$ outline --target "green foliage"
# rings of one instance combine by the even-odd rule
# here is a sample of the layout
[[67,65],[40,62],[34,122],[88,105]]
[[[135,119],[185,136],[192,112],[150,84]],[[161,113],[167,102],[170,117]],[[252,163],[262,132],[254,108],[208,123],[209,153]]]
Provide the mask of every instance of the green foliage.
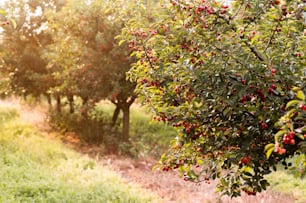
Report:
[[71,113],[65,110],[60,113],[54,112],[49,112],[49,122],[53,129],[57,130],[64,134],[67,132],[75,132],[78,137],[82,142],[104,146],[108,153],[112,153],[117,152],[119,141],[120,143],[119,137],[120,133],[117,128],[111,128],[110,125],[109,120],[112,120],[109,116],[97,111],[94,109],[90,110],[89,115],[85,116],[77,109],[75,113],[71,114]]
[[107,98],[112,99],[112,95],[121,93],[129,96],[133,94],[134,85],[125,80],[125,72],[130,68],[131,59],[126,45],[119,47],[115,36],[119,34],[124,23],[124,19],[118,17],[117,7],[121,7],[119,1],[93,1],[89,3],[71,0],[64,6],[60,12],[48,14],[49,26],[48,32],[52,35],[53,42],[44,53],[45,58],[49,60],[49,66],[53,71],[53,75],[58,82],[56,86],[52,89],[52,92],[59,92],[64,95],[70,94],[84,98],[88,98],[94,101],[98,101]]
[[75,96],[79,96],[85,101],[92,101],[91,106],[102,99],[110,99],[124,114],[121,139],[124,142],[128,141],[129,135],[129,107],[134,101],[136,96],[134,94],[135,83],[126,80],[126,73],[129,69],[132,62],[133,58],[129,56],[130,52],[126,43],[121,43],[121,46],[117,45],[119,41],[115,38],[121,31],[129,15],[128,13],[132,8],[126,6],[124,1],[105,1],[97,0],[89,2],[70,0],[62,9],[61,11],[48,16],[48,30],[52,37],[53,42],[44,53],[44,57],[48,60],[48,65],[52,71],[53,76],[57,82],[55,86],[49,90],[51,93],[70,97]]
[[[82,156],[66,148],[56,140],[47,139],[32,127],[21,123],[18,120],[14,119],[10,121],[1,122],[0,143],[0,166],[1,164],[0,173],[1,178],[0,189],[0,202],[7,202],[85,202],[152,202],[153,196],[148,195],[144,196],[137,195],[144,193],[137,186],[131,185],[125,185],[118,175],[111,171],[98,165],[94,160]],[[13,114],[12,111],[8,111],[0,109],[1,115],[6,114],[6,115]]]
[[[306,165],[306,121],[305,123],[306,115],[306,101],[304,91],[297,87],[293,87],[293,92],[291,93],[295,95],[295,98],[286,104],[286,112],[279,120],[275,125],[279,130],[275,135],[275,143],[272,148],[276,153],[281,154],[302,154],[299,156],[297,156],[296,165],[295,163],[296,176],[301,176],[305,175]],[[294,148],[295,145],[298,146],[298,149]],[[269,144],[270,146],[273,144]]]
[[[130,80],[137,81],[137,92],[141,100],[149,106],[158,119],[176,127],[179,131],[172,147],[161,159],[163,170],[178,169],[184,174],[184,180],[198,182],[219,178],[218,190],[224,194],[234,197],[240,195],[244,190],[249,196],[266,189],[269,184],[264,177],[281,161],[301,150],[300,137],[287,153],[273,153],[274,148],[272,144],[279,128],[273,125],[285,114],[286,103],[293,98],[291,87],[305,84],[306,51],[305,23],[301,11],[305,6],[301,1],[234,1],[232,6],[214,1],[192,1],[178,0],[164,5],[154,14],[148,12],[144,15],[131,19],[119,38],[127,40],[137,59],[129,73]],[[305,117],[301,117],[301,124],[305,124]],[[153,16],[150,21],[146,16]]]
[[54,82],[46,66],[47,62],[42,58],[41,54],[43,50],[51,41],[50,35],[46,31],[46,24],[47,22],[45,17],[43,11],[55,9],[55,5],[59,8],[60,6],[53,1],[23,1],[20,0],[11,2],[13,1],[4,2],[7,10],[7,18],[15,20],[8,20],[3,32],[3,42],[2,46],[3,50],[3,65],[1,72],[6,74],[7,79],[4,91],[5,94],[12,93],[19,95],[32,95],[37,97],[41,94],[46,94],[48,89],[52,86]]

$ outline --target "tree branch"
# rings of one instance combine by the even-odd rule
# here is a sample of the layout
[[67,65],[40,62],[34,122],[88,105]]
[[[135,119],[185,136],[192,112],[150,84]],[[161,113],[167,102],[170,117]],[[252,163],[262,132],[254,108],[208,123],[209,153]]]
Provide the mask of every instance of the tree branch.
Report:
[[245,42],[245,43],[254,55],[261,61],[267,61],[265,59],[259,51],[248,42]]
[[274,37],[277,29],[280,24],[280,23],[279,21],[273,31],[271,36],[265,49],[264,50],[265,53],[266,51],[271,44]]
[[144,52],[147,59],[151,68],[154,69],[154,67],[150,59],[150,57],[149,57],[145,46],[143,45]]

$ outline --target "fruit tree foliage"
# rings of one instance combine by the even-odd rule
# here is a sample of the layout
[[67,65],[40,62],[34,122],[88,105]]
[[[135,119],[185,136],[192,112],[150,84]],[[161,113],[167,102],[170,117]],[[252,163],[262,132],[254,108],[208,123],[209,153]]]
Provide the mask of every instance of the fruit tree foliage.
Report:
[[50,76],[46,67],[47,63],[41,56],[41,52],[46,45],[50,43],[50,35],[46,31],[46,19],[44,15],[44,11],[54,12],[56,7],[60,7],[61,4],[56,1],[39,1],[31,0],[29,1],[18,0],[14,1],[7,1],[4,5],[7,11],[6,19],[12,19],[2,23],[3,27],[2,37],[3,59],[3,67],[1,71],[9,75],[9,87],[3,91],[18,94],[30,94],[37,96],[41,94],[45,94],[49,87],[52,86],[52,78]]
[[[305,19],[304,12],[306,4],[298,0],[285,1],[273,0],[266,1],[262,0],[233,1],[233,4],[207,0],[172,0],[170,4],[164,2],[150,22],[140,16],[131,20],[122,33],[121,38],[128,41],[131,49],[138,59],[129,72],[130,79],[138,82],[137,91],[143,102],[150,106],[155,114],[154,118],[167,123],[178,129],[178,134],[168,152],[163,155],[160,161],[164,171],[177,169],[183,173],[185,180],[199,182],[219,178],[218,190],[227,195],[238,196],[243,190],[248,194],[253,195],[265,189],[268,183],[263,176],[275,169],[277,164],[298,153],[305,157],[305,98],[300,95],[305,95],[306,40]],[[303,159],[300,167],[305,170]]]

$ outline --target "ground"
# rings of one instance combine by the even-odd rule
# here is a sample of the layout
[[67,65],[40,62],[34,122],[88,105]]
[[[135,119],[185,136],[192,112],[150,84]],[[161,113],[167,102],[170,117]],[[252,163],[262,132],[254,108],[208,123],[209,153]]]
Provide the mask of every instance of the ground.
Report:
[[[255,196],[249,196],[245,194],[238,198],[231,199],[227,197],[219,197],[219,195],[215,193],[215,182],[198,184],[183,181],[183,179],[175,172],[152,171],[152,168],[156,162],[154,159],[138,160],[126,157],[115,155],[102,155],[99,146],[81,145],[78,139],[72,133],[61,140],[68,146],[73,148],[81,153],[87,154],[96,159],[100,164],[108,167],[118,172],[127,183],[136,183],[145,189],[156,194],[162,198],[165,203],[176,202],[189,203],[198,203],[209,202],[213,203],[218,202],[227,203],[243,203],[247,202],[252,203],[272,203],[279,202],[290,203],[295,201],[293,195],[290,196],[269,190]],[[58,134],[53,132],[48,125],[46,113],[46,108],[38,105],[29,105],[16,99],[11,99],[9,100],[0,100],[0,106],[5,107],[15,107],[20,113],[21,119],[35,126],[43,132],[50,139],[58,139]]]

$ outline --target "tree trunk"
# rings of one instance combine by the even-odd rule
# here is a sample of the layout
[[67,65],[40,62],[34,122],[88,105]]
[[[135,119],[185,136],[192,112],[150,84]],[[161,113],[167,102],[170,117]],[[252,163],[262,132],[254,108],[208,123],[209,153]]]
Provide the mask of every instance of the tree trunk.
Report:
[[88,102],[88,97],[81,97],[82,99],[82,106],[84,107]]
[[120,111],[121,108],[120,108],[119,104],[116,104],[116,107],[113,114],[111,127],[114,127],[118,118]]
[[130,122],[129,124],[130,116],[130,105],[126,104],[125,103],[122,107],[123,115],[123,120],[122,137],[122,141],[124,142],[128,142],[129,140],[129,132]]
[[57,95],[56,98],[56,109],[58,113],[61,113],[61,99],[59,95]]
[[74,101],[73,96],[68,96],[69,105],[70,109],[70,112],[71,114],[75,112],[74,105]]
[[46,96],[49,107],[50,110],[52,107],[52,102],[51,95],[49,94],[45,94],[45,96]]

